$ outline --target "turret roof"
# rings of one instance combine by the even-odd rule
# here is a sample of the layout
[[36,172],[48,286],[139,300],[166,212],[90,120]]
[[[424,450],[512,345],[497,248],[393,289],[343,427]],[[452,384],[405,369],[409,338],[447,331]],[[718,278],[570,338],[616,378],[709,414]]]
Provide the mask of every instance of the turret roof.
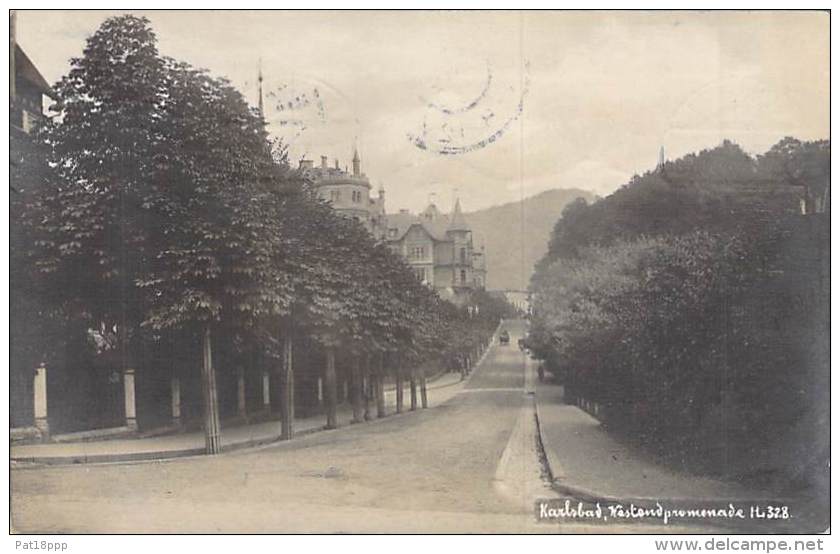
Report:
[[454,207],[448,231],[469,231],[470,227],[465,218],[462,212],[459,199],[456,199],[455,207]]

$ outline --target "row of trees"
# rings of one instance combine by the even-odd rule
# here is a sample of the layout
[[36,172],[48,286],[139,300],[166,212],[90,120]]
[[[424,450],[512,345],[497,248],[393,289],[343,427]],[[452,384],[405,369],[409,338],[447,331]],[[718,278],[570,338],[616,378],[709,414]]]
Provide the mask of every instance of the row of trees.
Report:
[[[568,207],[556,225],[549,252],[531,281],[536,308],[528,342],[566,388],[571,398],[599,404],[598,416],[612,429],[640,440],[671,460],[698,469],[740,475],[822,479],[828,455],[828,218],[823,214],[799,216],[803,189],[825,192],[828,182],[828,142],[803,143],[787,138],[764,155],[752,159],[732,143],[672,162],[656,171],[636,178],[615,194],[591,205],[580,203]],[[789,181],[794,172],[803,180],[799,184]]]
[[[489,322],[499,311],[482,310],[478,319],[444,301],[415,278],[401,259],[384,245],[375,242],[359,223],[339,216],[310,193],[305,182],[289,169],[282,147],[270,142],[263,119],[228,82],[158,53],[155,36],[146,19],[128,15],[108,19],[88,41],[82,57],[71,60],[71,71],[55,86],[57,115],[35,134],[36,150],[21,170],[22,192],[17,200],[22,214],[21,248],[13,284],[24,297],[39,299],[39,315],[111,334],[123,368],[133,367],[147,346],[177,334],[200,337],[203,345],[202,380],[207,451],[219,451],[219,417],[213,354],[220,339],[232,351],[259,350],[277,363],[281,385],[283,436],[293,435],[293,337],[303,331],[326,350],[325,388],[328,426],[335,426],[335,351],[339,348],[358,360],[397,351],[406,364],[447,354],[471,352],[488,337]],[[353,387],[361,386],[355,363]]]

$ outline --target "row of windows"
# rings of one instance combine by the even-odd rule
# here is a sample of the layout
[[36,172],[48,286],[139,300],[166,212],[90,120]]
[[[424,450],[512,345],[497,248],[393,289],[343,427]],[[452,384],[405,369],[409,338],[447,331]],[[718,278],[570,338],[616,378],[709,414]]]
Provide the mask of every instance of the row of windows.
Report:
[[[361,203],[363,199],[363,194],[361,191],[353,190],[351,193],[351,198],[352,202],[357,203]],[[330,190],[330,201],[334,203],[338,203],[341,198],[341,190]]]
[[[429,268],[425,267],[413,267],[412,269],[416,278],[424,283],[430,283],[429,272]],[[458,277],[457,283],[463,286],[467,286],[467,274],[466,270],[460,270]],[[473,284],[477,286],[482,286],[481,280],[478,276],[473,279]]]

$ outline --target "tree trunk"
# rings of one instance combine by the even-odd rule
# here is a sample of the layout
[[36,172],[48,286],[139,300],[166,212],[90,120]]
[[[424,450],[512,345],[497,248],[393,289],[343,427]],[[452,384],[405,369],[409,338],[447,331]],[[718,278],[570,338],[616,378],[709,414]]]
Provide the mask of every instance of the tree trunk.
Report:
[[370,354],[365,352],[364,359],[364,363],[362,375],[362,379],[364,384],[364,420],[368,422],[371,418],[371,401],[374,394],[375,386],[375,381],[372,377],[371,372]]
[[333,347],[326,347],[326,363],[324,385],[325,390],[326,412],[327,421],[326,426],[327,429],[333,429],[337,427],[337,388],[335,364],[335,352]]
[[395,373],[396,413],[401,413],[403,410],[403,376],[400,361],[400,357],[397,355],[394,360],[396,362],[394,371]]
[[410,410],[415,411],[417,407],[417,388],[416,369],[412,368],[409,375],[410,377]]
[[426,375],[426,368],[421,366],[419,377],[420,381],[420,385],[421,407],[424,409],[428,408],[427,390]]
[[285,440],[289,440],[293,438],[294,430],[294,414],[295,410],[294,401],[294,392],[293,341],[291,332],[288,328],[283,337],[283,355],[281,369],[281,393],[280,397],[281,421],[281,439]]
[[378,357],[379,359],[378,367],[374,377],[376,399],[377,417],[380,418],[387,416],[386,415],[384,388],[384,384],[383,380],[384,376],[384,352],[380,352]]
[[359,357],[354,355],[351,364],[351,394],[353,417],[351,423],[359,423],[363,421],[363,381]]
[[246,397],[246,389],[245,370],[241,365],[236,368],[237,388],[237,416],[242,422],[247,422],[248,418],[247,414]]
[[204,411],[205,451],[208,455],[218,454],[221,450],[219,414],[215,370],[212,363],[212,351],[210,326],[208,322],[205,328],[203,338],[202,391],[203,389]]

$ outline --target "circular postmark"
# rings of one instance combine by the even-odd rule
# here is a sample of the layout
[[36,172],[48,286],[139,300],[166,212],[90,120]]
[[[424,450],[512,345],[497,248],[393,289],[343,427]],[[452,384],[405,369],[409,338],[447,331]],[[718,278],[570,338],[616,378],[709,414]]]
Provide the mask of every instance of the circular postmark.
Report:
[[286,71],[268,66],[264,69],[264,79],[262,83],[262,111],[270,134],[281,142],[289,151],[290,156],[307,156],[317,152],[342,152],[349,149],[349,137],[358,136],[360,124],[352,102],[338,88],[319,78]]
[[[529,86],[528,61],[523,61],[517,74],[504,78],[494,72],[488,62],[485,72],[473,72],[481,75],[480,79],[473,79],[473,83],[479,83],[472,92],[458,93],[439,80],[431,88],[432,93],[429,98],[421,97],[425,110],[418,130],[407,134],[409,141],[418,149],[442,155],[459,155],[485,148],[500,140],[516,120],[522,116]],[[463,83],[458,83],[463,90]]]

